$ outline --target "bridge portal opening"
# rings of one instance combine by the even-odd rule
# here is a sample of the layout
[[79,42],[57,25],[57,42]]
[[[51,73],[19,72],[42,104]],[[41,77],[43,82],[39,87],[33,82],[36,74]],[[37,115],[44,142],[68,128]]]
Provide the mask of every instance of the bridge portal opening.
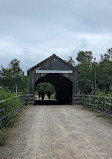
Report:
[[[40,85],[41,87],[44,83],[44,87],[41,90],[45,92],[45,94],[46,94],[48,90],[47,91],[47,86],[49,82],[49,85],[52,89],[52,95],[53,93],[55,94],[55,98],[57,102],[57,104],[72,104],[73,94],[73,83],[66,77],[60,74],[48,74],[46,75],[45,75],[37,80],[35,83],[35,88],[36,92],[38,90],[39,92]],[[39,102],[39,101],[37,102],[36,100],[37,105]],[[49,105],[49,102],[48,103]]]
[[39,105],[43,105],[44,103],[44,105],[49,104],[47,105],[52,104],[57,104],[56,98],[56,94],[55,87],[50,83],[46,82],[42,82],[38,84],[35,88],[35,97],[34,95],[35,99],[35,104]]

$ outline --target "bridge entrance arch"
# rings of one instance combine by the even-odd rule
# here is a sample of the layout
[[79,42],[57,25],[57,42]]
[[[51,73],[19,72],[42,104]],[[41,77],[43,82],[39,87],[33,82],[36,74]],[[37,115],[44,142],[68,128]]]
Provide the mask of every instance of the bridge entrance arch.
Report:
[[36,87],[39,83],[46,82],[50,83],[55,87],[56,95],[56,99],[61,102],[58,103],[65,104],[72,104],[72,97],[73,99],[72,94],[73,90],[71,89],[73,89],[73,85],[71,81],[67,78],[64,76],[60,74],[48,74],[38,79],[35,83],[35,89]]
[[73,104],[74,102],[74,94],[77,94],[78,92],[78,70],[74,67],[69,64],[54,54],[53,55],[43,61],[31,68],[27,71],[29,78],[29,92],[30,94],[34,94],[36,87],[39,83],[46,82],[50,83],[53,85],[54,85],[56,92],[56,98],[60,103],[65,104]]

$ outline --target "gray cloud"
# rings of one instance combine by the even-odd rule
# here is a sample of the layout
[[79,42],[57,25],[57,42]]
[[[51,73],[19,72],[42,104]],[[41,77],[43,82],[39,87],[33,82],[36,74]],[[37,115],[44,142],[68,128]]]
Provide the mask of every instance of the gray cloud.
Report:
[[112,6],[112,0],[77,0],[79,1],[71,0],[11,0],[0,0],[0,65],[7,66],[10,60],[14,58],[21,60],[21,64],[23,69],[25,70],[41,61],[54,53],[67,60],[67,57],[72,55],[75,58],[77,56],[77,52],[81,50],[91,50],[95,56],[99,59],[101,53],[105,53],[107,48],[112,47],[112,23],[111,19],[112,13],[111,4]]

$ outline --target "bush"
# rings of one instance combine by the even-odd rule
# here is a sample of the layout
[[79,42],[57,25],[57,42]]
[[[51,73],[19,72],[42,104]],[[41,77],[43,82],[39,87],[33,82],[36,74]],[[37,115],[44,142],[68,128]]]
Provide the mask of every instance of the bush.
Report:
[[7,87],[5,88],[0,88],[0,101],[4,100],[15,97],[17,94],[13,93],[11,93],[9,89]]

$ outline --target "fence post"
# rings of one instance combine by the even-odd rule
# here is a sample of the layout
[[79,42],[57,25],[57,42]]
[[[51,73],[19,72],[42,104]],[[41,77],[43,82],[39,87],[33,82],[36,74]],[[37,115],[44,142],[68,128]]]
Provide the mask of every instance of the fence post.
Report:
[[104,109],[105,111],[106,103],[106,96],[105,98]]

